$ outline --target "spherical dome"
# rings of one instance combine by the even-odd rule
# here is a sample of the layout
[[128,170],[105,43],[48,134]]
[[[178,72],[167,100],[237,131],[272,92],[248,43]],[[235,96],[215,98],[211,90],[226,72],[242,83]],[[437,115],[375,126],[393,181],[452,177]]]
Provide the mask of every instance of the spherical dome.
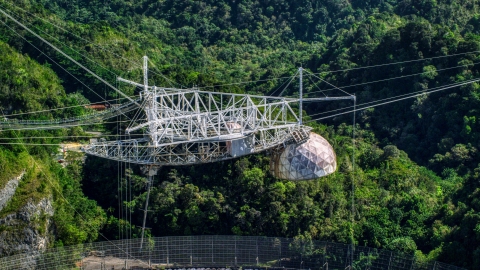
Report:
[[270,165],[272,174],[278,178],[289,180],[308,180],[317,178],[331,174],[336,170],[336,156],[332,147],[326,139],[315,133],[310,133],[310,136],[307,142],[299,145],[293,144],[288,146],[280,153],[273,158]]

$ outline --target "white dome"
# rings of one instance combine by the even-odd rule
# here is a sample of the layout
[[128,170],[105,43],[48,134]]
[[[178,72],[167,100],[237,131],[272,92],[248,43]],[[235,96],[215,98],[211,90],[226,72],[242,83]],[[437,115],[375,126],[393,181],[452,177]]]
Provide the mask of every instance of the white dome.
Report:
[[289,180],[308,180],[317,178],[331,174],[336,171],[336,156],[332,147],[326,139],[315,133],[310,133],[310,137],[307,142],[299,145],[293,144],[288,146],[280,153],[273,158],[270,167],[272,174],[277,178]]

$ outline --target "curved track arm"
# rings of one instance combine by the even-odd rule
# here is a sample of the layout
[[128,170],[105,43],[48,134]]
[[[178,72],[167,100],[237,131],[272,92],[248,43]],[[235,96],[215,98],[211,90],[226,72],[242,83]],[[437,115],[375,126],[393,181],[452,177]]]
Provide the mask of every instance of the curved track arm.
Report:
[[67,128],[82,125],[99,123],[104,120],[129,112],[137,108],[133,102],[128,102],[119,107],[110,109],[103,112],[82,116],[69,118],[49,120],[28,120],[4,119],[0,119],[0,129],[10,130],[11,129],[40,129],[44,130],[49,129],[56,129]]

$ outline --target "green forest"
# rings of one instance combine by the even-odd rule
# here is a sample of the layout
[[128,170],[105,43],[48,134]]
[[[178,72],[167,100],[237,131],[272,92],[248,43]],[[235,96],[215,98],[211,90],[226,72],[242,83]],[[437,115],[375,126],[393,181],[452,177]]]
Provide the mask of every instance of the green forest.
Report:
[[[356,96],[357,103],[366,105],[412,93],[421,93],[415,97],[357,111],[355,129],[352,124],[353,113],[337,114],[354,105],[349,101],[309,103],[304,106],[305,123],[330,142],[337,154],[337,173],[316,180],[295,182],[277,179],[269,174],[270,155],[255,155],[218,163],[193,166],[162,168],[152,187],[147,223],[149,236],[190,235],[248,235],[290,237],[341,242],[414,254],[419,261],[435,260],[470,269],[480,269],[480,81],[480,3],[475,0],[300,0],[296,1],[274,0],[199,0],[90,0],[0,0],[0,8],[128,95],[138,95],[134,88],[116,82],[117,76],[140,82],[142,77],[141,58],[146,54],[150,60],[150,82],[158,86],[179,87],[198,87],[205,90],[266,95],[298,96],[298,80],[293,81],[288,88],[283,88],[301,66],[305,71],[304,97],[333,96],[339,88]],[[0,190],[8,179],[24,170],[26,174],[9,204],[0,211],[0,219],[11,214],[28,201],[51,196],[55,210],[51,232],[51,247],[139,236],[146,196],[145,179],[138,166],[110,161],[73,152],[69,153],[67,167],[60,166],[52,156],[63,142],[87,143],[92,131],[120,135],[129,122],[118,119],[103,124],[50,131],[34,130],[0,130]],[[53,119],[84,115],[92,112],[80,105],[107,100],[120,103],[117,93],[0,13],[0,106],[2,117],[25,119]],[[442,91],[420,94],[425,91],[463,82],[470,83]],[[44,228],[45,221],[40,219],[35,227]],[[352,195],[354,199],[353,225],[351,203]],[[10,228],[0,225],[0,233]]]

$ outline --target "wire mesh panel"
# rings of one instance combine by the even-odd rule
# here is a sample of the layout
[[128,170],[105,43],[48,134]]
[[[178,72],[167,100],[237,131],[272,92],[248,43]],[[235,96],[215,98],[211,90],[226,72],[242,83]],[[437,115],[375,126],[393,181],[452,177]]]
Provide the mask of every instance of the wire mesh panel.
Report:
[[[260,238],[258,239],[259,251],[259,255],[258,253],[259,260],[259,264],[264,264],[268,265],[273,266],[277,263],[280,258],[280,256],[282,249],[281,242],[280,238]],[[279,266],[278,263],[277,266]]]
[[0,269],[146,269],[159,268],[171,270],[232,270],[240,268],[253,270],[308,269],[328,270],[339,269],[371,269],[409,270],[414,269],[452,270],[463,269],[438,262],[424,262],[416,261],[414,256],[390,251],[358,246],[353,247],[347,244],[272,237],[230,236],[177,236],[145,239],[142,246],[140,239],[133,239],[82,244],[75,246],[61,247],[48,250],[42,253],[33,252],[0,258]]
[[165,265],[169,266],[169,237],[163,237],[161,238],[155,238],[154,241],[154,246],[152,252],[152,256],[151,263],[161,265]]

